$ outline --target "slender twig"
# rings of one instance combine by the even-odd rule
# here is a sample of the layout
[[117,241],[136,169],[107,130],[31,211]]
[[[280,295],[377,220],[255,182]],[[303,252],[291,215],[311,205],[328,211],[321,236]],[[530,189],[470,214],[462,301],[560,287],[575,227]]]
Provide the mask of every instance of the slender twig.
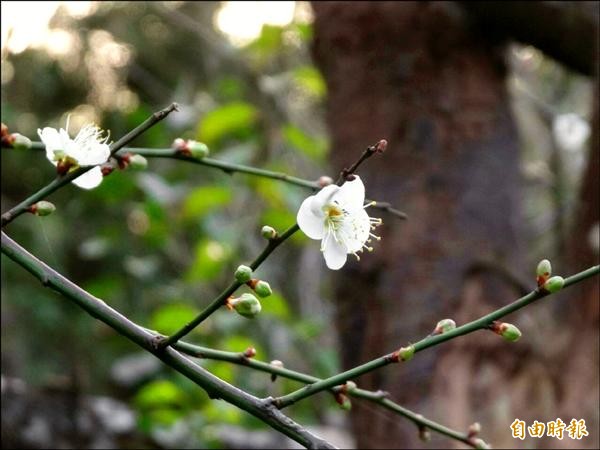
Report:
[[[169,337],[164,339],[159,340],[156,344],[158,348],[163,348],[167,346],[172,345],[189,333],[217,310],[226,303],[227,299],[243,284],[236,281],[234,281],[220,294],[202,311],[195,318]],[[282,234],[274,238],[270,239],[267,245],[263,251],[249,266],[255,271],[260,265],[275,249],[296,232],[299,228],[296,223]]]
[[[174,159],[221,170],[227,174],[240,173],[277,180],[290,184],[318,191],[321,187],[318,182],[297,177],[281,172],[273,171],[215,159],[211,158],[196,158],[182,154],[175,149],[170,148],[160,149],[128,147],[122,149],[117,153],[132,153],[141,155],[145,157],[152,158]],[[406,220],[407,214],[393,207],[390,203],[377,201],[370,207],[380,209],[401,219]],[[43,150],[45,147],[42,142],[33,142],[31,148],[35,150]],[[366,203],[372,203],[371,199],[365,199]]]
[[359,159],[349,168],[345,168],[341,171],[336,183],[341,186],[344,182],[348,180],[351,175],[354,174],[361,164],[376,153],[383,153],[387,146],[387,140],[381,140],[376,143],[370,146],[365,149]]
[[[188,334],[195,328],[222,306],[226,304],[227,300],[242,284],[236,281],[234,281],[220,294],[197,316],[174,334],[167,338],[159,339],[156,343],[157,348],[163,348],[173,344]],[[299,228],[298,224],[294,224],[281,235],[271,239],[263,251],[249,266],[255,271],[260,265],[272,252],[277,247],[288,238],[294,234]],[[378,143],[367,148],[356,162],[348,169],[343,169],[337,182],[341,186],[357,170],[361,163],[377,152],[384,152],[387,142],[381,139]]]
[[[313,384],[322,380],[318,378],[307,374],[274,365],[248,357],[242,352],[238,353],[218,350],[199,346],[179,341],[174,347],[181,352],[194,357],[229,362],[303,383]],[[387,393],[383,391],[371,391],[357,388],[344,390],[344,386],[339,385],[332,388],[333,392],[343,391],[347,395],[361,399],[365,399],[382,406],[410,420],[419,428],[425,427],[448,437],[462,442],[475,448],[475,443],[472,437],[465,433],[454,430],[426,418],[390,400]]]
[[57,291],[95,317],[122,335],[153,354],[165,363],[190,379],[205,390],[211,398],[220,398],[248,412],[307,448],[336,448],[329,443],[315,436],[276,409],[269,401],[257,398],[225,382],[191,361],[173,348],[167,348],[159,352],[155,350],[154,343],[156,336],[133,322],[59,273],[31,254],[3,232],[1,232],[1,246],[2,252],[41,281],[43,285]]
[[[517,300],[478,319],[441,334],[429,336],[412,345],[415,353],[437,345],[460,336],[482,329],[488,329],[493,322],[534,302],[548,295],[547,291],[538,288]],[[302,399],[346,382],[376,369],[400,360],[399,352],[395,351],[349,370],[305,387],[286,395],[272,400],[280,408],[284,408]],[[598,274],[600,270],[600,266],[594,266],[565,279],[564,288]]]
[[[43,199],[71,181],[90,170],[95,166],[87,166],[85,167],[80,167],[64,175],[59,176],[47,185],[8,211],[2,214],[1,219],[1,226],[3,227],[20,215],[29,210],[30,206]],[[177,104],[173,103],[168,107],[152,114],[148,119],[110,146],[111,155],[113,155],[118,151],[145,131],[166,117],[178,108]]]

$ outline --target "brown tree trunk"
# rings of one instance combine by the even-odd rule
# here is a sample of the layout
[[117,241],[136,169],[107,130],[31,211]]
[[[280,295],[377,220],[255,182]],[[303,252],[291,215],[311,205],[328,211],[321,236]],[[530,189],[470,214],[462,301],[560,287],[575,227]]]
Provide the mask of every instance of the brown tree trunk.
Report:
[[[359,263],[349,263],[336,277],[338,311],[337,315],[344,367],[352,367],[430,333],[438,320],[449,316],[462,323],[516,297],[514,291],[501,282],[497,275],[474,270],[485,260],[516,270],[520,255],[519,174],[517,136],[508,106],[502,50],[468,30],[462,11],[453,3],[421,2],[315,2],[315,56],[328,85],[328,120],[333,141],[332,161],[335,168],[349,164],[366,145],[385,137],[391,143],[383,156],[371,159],[361,170],[369,197],[391,202],[409,214],[407,223],[384,217],[383,240]],[[393,399],[432,418],[464,430],[472,422],[480,419],[491,441],[497,444],[510,443],[511,403],[501,403],[512,394],[506,382],[528,352],[528,346],[510,347],[495,335],[480,333],[418,355],[410,364],[389,367],[357,380],[360,387],[389,390]],[[352,421],[359,448],[413,448],[418,445],[417,429],[400,418],[360,403],[353,408]]]
[[[528,278],[521,266],[520,188],[517,137],[508,106],[501,39],[509,37],[540,44],[552,56],[589,75],[595,66],[585,58],[565,58],[565,46],[589,49],[598,38],[597,5],[534,1],[515,9],[492,1],[502,14],[487,14],[485,8],[449,2],[315,2],[315,56],[328,84],[328,120],[333,140],[332,162],[335,168],[349,164],[363,147],[384,137],[390,142],[386,155],[371,159],[361,170],[370,197],[391,202],[407,212],[410,220],[402,224],[387,217],[376,253],[346,266],[336,277],[337,317],[344,367],[352,367],[428,334],[440,318],[451,317],[461,324],[516,298],[518,292],[503,279],[505,269]],[[408,364],[388,367],[357,380],[360,387],[389,390],[393,399],[447,425],[463,430],[475,420],[482,422],[484,437],[498,448],[518,446],[508,427],[516,417],[525,421],[585,418],[589,429],[597,429],[598,309],[598,279],[565,293],[551,306],[540,304],[507,319],[520,327],[525,338],[513,345],[485,332],[459,339],[419,355]],[[360,403],[353,408],[352,421],[359,448],[414,448],[419,445],[415,428],[398,417]],[[596,102],[594,148],[582,189],[582,205],[575,222],[569,267],[557,267],[558,273],[568,275],[599,260],[586,239],[598,218],[598,139]],[[528,25],[543,17],[545,30],[561,29],[562,39],[546,38],[539,33],[527,36]],[[563,440],[559,445],[597,448],[598,436],[591,432],[588,441]],[[559,442],[548,438],[539,444],[554,446]],[[434,446],[456,445],[439,440]],[[494,264],[504,270],[490,272]]]

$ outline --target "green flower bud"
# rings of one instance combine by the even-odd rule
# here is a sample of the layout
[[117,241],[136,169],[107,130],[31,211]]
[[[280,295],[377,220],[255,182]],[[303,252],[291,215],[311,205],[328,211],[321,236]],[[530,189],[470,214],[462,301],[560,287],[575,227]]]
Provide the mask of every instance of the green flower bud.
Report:
[[277,237],[277,232],[273,227],[266,225],[262,227],[261,232],[261,233],[264,238],[269,240],[274,238]]
[[413,345],[409,345],[411,346],[400,348],[397,352],[399,360],[404,361],[408,361],[413,358],[415,351],[415,349]]
[[543,289],[550,293],[555,293],[561,290],[564,285],[564,280],[562,277],[558,276],[553,276],[555,277],[552,277],[543,284]]
[[209,155],[209,150],[206,144],[197,141],[189,140],[187,146],[192,157],[199,159],[201,159]]
[[253,318],[260,313],[261,309],[261,305],[258,299],[254,295],[247,293],[242,294],[240,298],[230,300],[229,304],[235,309],[237,313],[247,318]]
[[356,389],[357,389],[357,386],[355,382],[351,381],[347,381],[345,384],[345,391],[347,392],[351,392]]
[[246,282],[251,280],[252,278],[252,274],[253,272],[251,268],[245,265],[240,265],[237,269],[235,273],[235,277],[238,282],[241,283],[246,283]]
[[32,144],[31,140],[25,136],[22,135],[18,133],[13,133],[12,136],[14,140],[12,145],[14,149],[19,150],[27,150],[31,148]]
[[513,342],[517,341],[521,337],[521,333],[519,329],[515,325],[507,323],[501,323],[499,326],[499,330],[498,332],[502,337],[508,341]]
[[468,435],[469,437],[473,437],[479,434],[481,430],[481,426],[479,422],[474,422],[476,423],[471,424],[468,429]]
[[538,264],[536,272],[537,276],[550,276],[552,272],[551,264],[549,260],[545,259],[541,261]]
[[133,169],[140,170],[144,170],[146,169],[148,165],[148,161],[147,160],[144,156],[138,154],[134,154],[130,156],[129,161],[129,166]]
[[30,211],[34,214],[38,216],[46,216],[52,214],[56,208],[54,204],[50,202],[46,201],[39,201],[30,207]]
[[436,326],[433,334],[442,334],[447,332],[456,328],[456,324],[454,320],[450,319],[444,319],[440,321],[439,321]]
[[542,286],[549,278],[551,274],[552,270],[550,260],[545,259],[541,261],[537,265],[536,272],[537,278],[536,278],[538,286]]
[[[272,360],[270,363],[271,366],[278,368],[283,368],[284,366],[284,364],[279,360]],[[277,374],[273,373],[271,375],[271,381],[274,382],[275,382],[277,378]]]
[[350,399],[345,394],[341,393],[337,393],[335,396],[337,402],[341,409],[348,411],[351,410],[352,406]]
[[261,280],[256,283],[256,284],[254,288],[255,293],[260,297],[262,298],[269,297],[272,293],[272,291],[268,282]]

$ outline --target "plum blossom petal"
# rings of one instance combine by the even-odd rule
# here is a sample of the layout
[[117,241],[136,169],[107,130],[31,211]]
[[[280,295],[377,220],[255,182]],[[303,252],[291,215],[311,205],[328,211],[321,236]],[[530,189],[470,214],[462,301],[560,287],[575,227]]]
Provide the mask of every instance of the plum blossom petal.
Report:
[[83,127],[74,139],[70,138],[67,130],[63,129],[58,130],[48,127],[37,131],[46,148],[46,155],[53,165],[73,170],[82,167],[97,166],[72,181],[74,184],[85,189],[90,189],[99,185],[102,180],[102,173],[98,165],[107,161],[110,157],[110,149],[103,131],[96,126],[91,124]]
[[339,190],[332,199],[343,205],[345,209],[354,211],[363,209],[365,197],[365,188],[363,183],[359,176],[355,175],[355,179],[351,181],[348,181],[341,186]]
[[327,267],[332,270],[338,270],[346,263],[347,257],[347,250],[345,246],[340,241],[336,241],[335,237],[332,235],[328,235],[326,239],[323,250],[323,253]]
[[96,187],[102,183],[103,177],[100,166],[96,166],[73,180],[73,183],[81,188],[86,189],[92,189]]
[[310,239],[322,239],[325,234],[325,230],[324,225],[325,215],[322,211],[320,215],[315,215],[312,210],[311,206],[316,196],[309,196],[302,203],[297,215],[297,221],[300,228]]
[[346,183],[340,187],[335,185],[328,185],[315,195],[310,196],[303,201],[297,215],[298,226],[310,239],[322,240],[321,247],[327,266],[333,270],[337,270],[345,264],[349,253],[353,254],[359,259],[358,253],[364,249],[373,250],[366,244],[373,239],[381,239],[370,231],[381,224],[381,219],[370,218],[365,209],[368,205],[364,205],[365,189],[360,177],[356,176],[353,180]]

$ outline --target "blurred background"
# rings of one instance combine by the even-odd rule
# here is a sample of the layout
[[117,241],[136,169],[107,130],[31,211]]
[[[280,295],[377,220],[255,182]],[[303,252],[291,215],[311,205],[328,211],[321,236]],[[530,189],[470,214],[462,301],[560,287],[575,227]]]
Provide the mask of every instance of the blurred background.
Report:
[[[94,121],[116,139],[174,100],[181,108],[135,141],[137,147],[168,148],[177,136],[206,142],[215,158],[277,170],[313,180],[324,174],[334,176],[367,146],[385,137],[389,150],[360,169],[369,197],[394,204],[410,216],[406,222],[380,212],[383,239],[373,253],[335,273],[327,270],[316,243],[298,233],[260,268],[259,275],[275,289],[257,320],[249,321],[223,310],[215,314],[187,338],[202,345],[239,352],[253,345],[260,360],[282,359],[286,367],[324,377],[382,355],[430,333],[439,319],[450,317],[462,324],[513,300],[534,287],[535,266],[542,257],[551,259],[555,274],[567,276],[598,262],[598,2],[487,2],[483,5],[463,2],[2,2],[2,123],[36,141],[38,127],[64,127],[69,115],[71,133]],[[251,261],[265,245],[259,230],[265,223],[282,231],[294,222],[297,209],[309,192],[299,187],[174,161],[151,159],[145,172],[115,171],[91,192],[69,185],[50,197],[58,212],[45,218],[25,215],[7,227],[7,233],[35,255],[136,322],[169,334],[192,318],[225,287],[238,264]],[[54,293],[41,287],[28,273],[2,257],[2,448],[293,448],[293,444],[257,420],[225,402],[210,400],[200,389]],[[420,353],[410,364],[388,367],[354,381],[362,388],[389,390],[392,399],[445,425],[462,430],[479,420],[483,438],[498,448],[598,448],[599,396],[598,277],[508,317],[524,334],[516,345],[481,332]],[[354,400],[352,412],[341,411],[330,394],[318,395],[289,408],[290,416],[342,448],[445,448],[460,445],[433,434],[431,441],[421,442],[413,424],[374,406]],[[2,150],[2,212],[49,182],[55,172],[41,151]],[[300,387],[297,383],[225,363],[202,360],[198,363],[223,379],[257,396],[280,395]],[[516,417],[527,422],[584,419],[590,435],[580,440],[512,439],[509,426]]]

